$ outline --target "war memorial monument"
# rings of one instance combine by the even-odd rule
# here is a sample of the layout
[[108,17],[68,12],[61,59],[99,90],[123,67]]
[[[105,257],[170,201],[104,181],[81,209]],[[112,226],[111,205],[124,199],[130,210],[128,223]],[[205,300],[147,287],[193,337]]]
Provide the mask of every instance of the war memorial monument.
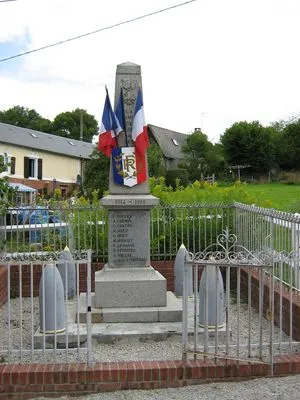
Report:
[[[135,118],[141,101],[142,89],[141,66],[130,63],[124,63],[117,66],[115,90],[115,106],[121,95],[123,99],[124,123],[127,131],[122,131],[117,138],[117,145],[119,152],[112,151],[110,165],[109,194],[101,200],[102,206],[108,210],[108,262],[101,271],[95,272],[95,283],[94,310],[101,308],[102,322],[161,322],[180,321],[182,317],[182,302],[171,292],[167,292],[166,279],[150,265],[150,210],[158,204],[159,200],[150,194],[148,179],[146,150],[144,154],[144,160],[139,160],[139,156],[136,154],[136,165],[132,161],[134,153],[137,153],[136,143],[131,132],[134,130]],[[139,184],[139,168],[143,170],[142,162],[145,163],[144,179]],[[121,169],[121,185],[116,178]],[[129,153],[133,148],[133,154]]]

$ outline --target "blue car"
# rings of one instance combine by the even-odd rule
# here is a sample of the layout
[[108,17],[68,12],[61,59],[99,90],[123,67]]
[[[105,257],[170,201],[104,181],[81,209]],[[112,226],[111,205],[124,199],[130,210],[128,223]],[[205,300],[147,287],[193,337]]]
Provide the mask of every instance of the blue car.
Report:
[[[23,207],[18,209],[18,225],[24,224],[32,225],[29,230],[29,243],[41,243],[42,234],[42,230],[46,229],[50,229],[52,223],[58,224],[58,227],[54,229],[58,234],[62,235],[66,235],[66,230],[65,226],[60,228],[59,224],[61,223],[61,216],[44,207],[38,206],[34,208],[30,207]],[[36,227],[34,230],[34,225],[45,225],[41,227]]]

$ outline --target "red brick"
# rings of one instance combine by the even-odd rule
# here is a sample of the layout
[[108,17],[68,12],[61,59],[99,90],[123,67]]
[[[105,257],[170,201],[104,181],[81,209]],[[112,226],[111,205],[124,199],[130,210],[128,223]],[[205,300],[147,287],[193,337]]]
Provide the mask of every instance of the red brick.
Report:
[[176,369],[176,379],[180,380],[183,379],[184,373],[184,365],[182,361],[174,361],[174,362]]
[[83,363],[77,365],[77,383],[80,384],[85,384],[86,382],[86,368],[85,364],[81,364]]
[[131,390],[135,390],[142,389],[143,387],[143,382],[139,382],[135,381],[136,382],[127,382],[127,388],[125,389]]
[[216,366],[215,364],[213,365],[208,365],[206,368],[206,378],[211,379],[215,378],[216,376]]
[[152,379],[152,368],[148,361],[142,361],[144,380],[145,381],[151,381]]
[[102,365],[101,382],[109,382],[110,378],[110,364],[108,363],[103,363]]
[[144,379],[144,371],[143,366],[141,361],[137,361],[135,366],[136,368],[136,381],[143,381]]
[[127,381],[130,382],[135,382],[136,380],[136,367],[135,362],[128,362],[127,365]]
[[160,377],[160,381],[167,381],[168,379],[168,368],[165,362],[163,361],[159,361]]
[[56,384],[60,384],[62,383],[61,374],[61,370],[62,366],[59,364],[53,366],[53,383]]
[[[71,364],[70,364],[68,369],[69,375],[69,383],[74,383],[78,382],[77,375],[77,364],[73,363]],[[48,383],[52,383],[53,381],[51,378],[51,382],[46,382]],[[52,373],[51,376],[52,378]]]
[[43,385],[40,385],[37,384],[33,385],[29,385],[21,386],[21,387],[16,385],[15,387],[16,391],[20,393],[21,392],[25,392],[38,393],[43,392]]
[[24,364],[25,365],[21,365],[19,369],[19,378],[18,382],[20,385],[24,385],[28,384],[28,372],[29,368],[28,365]]
[[119,371],[119,378],[120,382],[126,382],[127,380],[127,363],[125,362],[120,362],[118,363]]
[[119,382],[112,382],[108,383],[103,383],[99,384],[98,388],[99,388],[101,392],[110,392],[119,390],[121,386]]
[[115,364],[111,366],[110,373],[110,380],[113,382],[119,382],[120,380],[119,368],[117,363],[113,363]]
[[241,377],[250,377],[251,375],[251,365],[247,363],[245,364],[241,364],[241,363],[237,366],[238,372],[238,376]]
[[42,364],[38,365],[37,365],[35,373],[36,379],[36,384],[39,384],[43,385],[44,383],[44,372],[45,366]]
[[12,364],[10,365],[5,365],[2,372],[2,384],[10,384],[11,382],[11,372],[13,371],[14,365]]
[[251,376],[267,376],[270,372],[270,365],[266,364],[253,363],[251,366]]
[[69,384],[53,385],[55,389],[55,392],[59,392],[61,393],[73,391],[77,392],[77,384],[73,383],[74,384]]

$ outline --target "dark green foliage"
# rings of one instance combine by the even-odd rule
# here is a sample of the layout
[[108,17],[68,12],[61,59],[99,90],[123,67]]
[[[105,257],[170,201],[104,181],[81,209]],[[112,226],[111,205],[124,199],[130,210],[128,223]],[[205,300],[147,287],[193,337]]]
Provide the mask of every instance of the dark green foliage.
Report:
[[148,167],[148,175],[151,177],[155,177],[164,176],[165,174],[165,170],[164,159],[162,151],[158,145],[156,144],[151,144],[148,149],[147,151]]
[[52,124],[52,133],[57,135],[74,139],[80,140],[80,124],[81,116],[82,114],[83,130],[83,141],[91,142],[94,135],[98,134],[98,124],[94,116],[88,114],[86,110],[82,110],[78,108],[70,112],[68,111],[60,114],[56,116]]
[[166,186],[171,186],[174,188],[178,187],[178,185],[185,187],[188,185],[188,173],[186,169],[181,169],[177,168],[179,169],[173,169],[166,171]]
[[196,180],[200,180],[204,177],[209,175],[216,174],[224,168],[224,162],[223,149],[220,144],[213,144],[208,140],[207,136],[199,130],[197,130],[192,134],[187,136],[186,143],[182,148],[183,153],[185,153],[186,157],[184,161],[180,166],[186,168],[188,172],[190,182],[194,182]]
[[94,116],[90,114],[88,114],[86,110],[82,110],[78,108],[70,112],[71,111],[64,112],[59,114],[55,117],[53,122],[39,115],[35,110],[20,106],[15,106],[5,111],[0,111],[0,122],[22,127],[69,138],[72,139],[80,140],[80,132],[81,116],[82,114],[83,130],[83,140],[88,142],[92,141],[93,136],[98,134],[98,124]]
[[248,122],[245,121],[241,122],[237,122],[227,129],[220,139],[221,143],[224,147],[224,152],[226,160],[229,165],[251,165],[247,171],[253,174],[262,174],[267,172],[276,164],[276,151],[275,144],[276,130],[272,127],[263,127],[258,121]]
[[296,121],[288,124],[282,129],[280,137],[280,142],[278,143],[278,147],[280,151],[280,160],[281,168],[283,169],[292,170],[290,169],[299,170],[300,168],[300,156],[299,158],[300,151],[300,118]]
[[110,163],[110,159],[101,153],[96,150],[94,150],[90,159],[86,163],[84,170],[83,188],[86,195],[91,198],[93,191],[98,190],[98,196],[102,197],[105,191],[108,190],[109,174]]
[[51,121],[39,115],[35,110],[20,106],[15,106],[5,111],[0,111],[0,122],[18,126],[21,127],[35,130],[47,133],[51,133]]

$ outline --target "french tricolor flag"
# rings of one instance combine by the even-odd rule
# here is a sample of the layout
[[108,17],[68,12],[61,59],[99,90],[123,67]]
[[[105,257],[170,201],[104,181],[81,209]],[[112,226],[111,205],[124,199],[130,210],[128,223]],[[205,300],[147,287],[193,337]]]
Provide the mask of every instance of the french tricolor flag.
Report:
[[115,114],[112,109],[110,100],[107,88],[106,89],[106,98],[103,112],[102,119],[99,136],[98,149],[100,151],[108,157],[110,157],[113,148],[117,147],[117,137],[123,129],[120,124]]
[[139,178],[139,183],[143,182],[147,179],[146,164],[146,151],[149,144],[147,128],[145,121],[143,104],[142,93],[139,87],[138,91],[133,122],[132,131],[132,137],[134,144],[136,161]]

